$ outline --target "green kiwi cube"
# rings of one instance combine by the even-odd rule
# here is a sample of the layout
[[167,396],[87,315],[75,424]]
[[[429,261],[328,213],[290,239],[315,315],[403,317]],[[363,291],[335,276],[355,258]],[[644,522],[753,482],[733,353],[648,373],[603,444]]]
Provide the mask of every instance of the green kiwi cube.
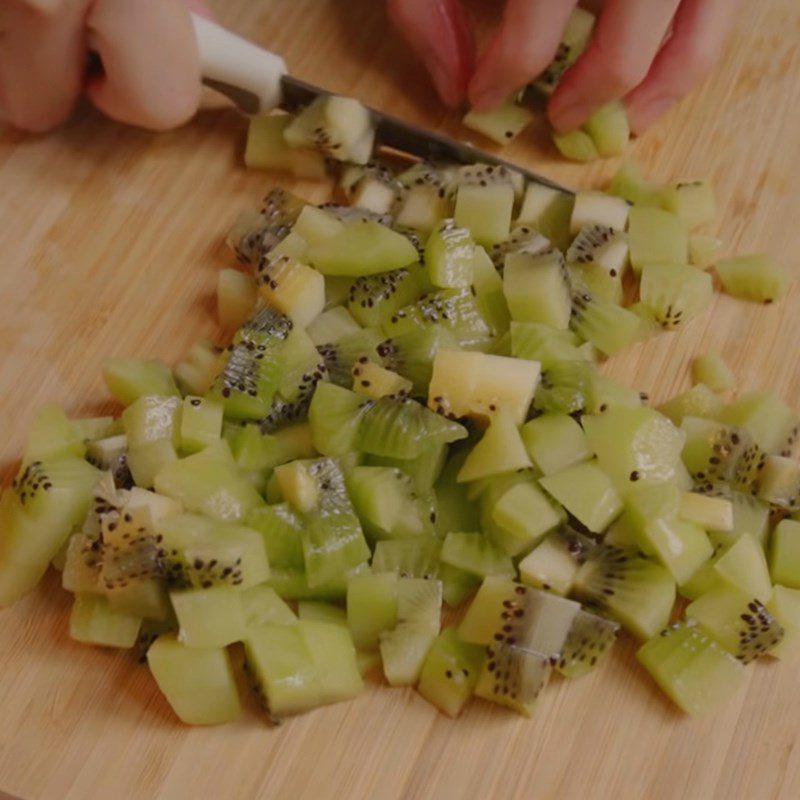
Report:
[[443,563],[480,577],[493,576],[511,577],[516,573],[510,557],[482,533],[462,532],[451,532],[445,537],[442,547],[440,559]]
[[721,413],[724,407],[724,403],[715,393],[712,389],[703,383],[699,383],[689,390],[660,405],[658,411],[669,418],[676,425],[682,426],[685,417],[715,419]]
[[772,534],[770,545],[770,574],[773,582],[791,588],[800,589],[800,522],[784,518],[776,527]]
[[557,670],[564,676],[570,678],[580,677],[594,670],[611,649],[616,639],[620,627],[618,623],[580,609],[574,618],[556,666]]
[[465,116],[462,121],[465,126],[480,133],[500,145],[505,146],[515,139],[517,135],[533,121],[533,114],[528,108],[509,100],[496,108],[486,111],[478,111],[471,109]]
[[658,482],[674,480],[678,472],[685,436],[683,431],[675,427],[668,418],[647,407],[635,408],[617,408],[600,415],[582,417],[582,423],[591,450],[595,453],[600,465],[612,478],[618,490],[624,493],[637,481]]
[[71,422],[59,405],[52,403],[44,406],[37,411],[29,429],[23,459],[23,463],[69,455],[83,457],[87,451],[87,447],[76,423]]
[[548,325],[536,323],[522,323],[514,321],[510,322],[511,347],[511,354],[514,358],[540,362],[542,369],[547,369],[560,362],[580,360],[579,339],[574,333],[568,330],[555,329]]
[[571,416],[564,414],[544,414],[524,424],[521,430],[522,439],[534,464],[543,474],[548,475],[591,458],[587,440],[582,428]]
[[178,460],[178,456],[172,442],[166,438],[130,446],[126,454],[126,463],[134,482],[140,487],[145,488],[153,487],[156,475],[163,469]]
[[709,713],[738,692],[745,682],[745,672],[742,663],[720,646],[702,627],[691,621],[684,621],[673,626],[646,642],[637,652],[637,658],[650,673],[662,690],[684,711],[694,717]]
[[654,636],[667,625],[675,602],[676,590],[674,578],[665,567],[641,556],[636,549],[601,546],[586,553],[574,581],[573,595],[580,599],[590,602],[596,607],[621,623],[626,629],[639,638],[644,639]]
[[356,449],[357,435],[365,407],[365,400],[349,390],[327,382],[320,382],[317,386],[309,408],[309,418],[314,446],[317,451],[324,455],[336,457]]
[[712,558],[703,563],[686,581],[680,584],[679,589],[680,595],[690,600],[694,600],[713,589],[718,588],[723,585],[714,569],[714,564],[720,553],[719,548]]
[[459,485],[447,485],[440,483],[435,487],[435,499],[436,509],[435,530],[442,539],[448,532],[455,531],[477,529],[478,525],[478,513],[477,509],[467,496],[467,487]]
[[309,600],[300,600],[297,606],[297,617],[301,620],[309,620],[337,624],[346,628],[348,627],[346,609],[328,602]]
[[397,625],[398,603],[398,577],[396,573],[386,573],[357,575],[350,578],[347,585],[347,621],[356,647],[361,650],[378,648],[379,643],[379,634],[383,631],[392,629]]
[[640,296],[642,307],[650,311],[659,325],[666,330],[674,330],[682,327],[708,309],[713,298],[713,284],[710,274],[694,267],[676,264],[644,264],[640,272]]
[[298,326],[306,326],[322,312],[325,306],[325,279],[321,273],[309,266],[286,255],[265,259],[258,266],[258,295],[267,305],[285,315]]
[[630,129],[625,104],[620,101],[616,101],[605,105],[595,111],[584,124],[583,129],[589,134],[597,149],[599,156],[604,158],[623,155],[627,147],[630,137]]
[[585,229],[597,226],[604,226],[614,231],[623,231],[626,226],[630,209],[629,204],[621,199],[602,192],[592,191],[583,191],[576,194],[570,225],[570,230],[573,235],[577,235]]
[[[429,288],[429,277],[432,273],[430,263],[427,271],[419,265],[414,265],[378,275],[369,275],[358,278],[353,282],[348,293],[347,304],[350,317],[364,327],[379,326],[399,309],[415,301],[424,288]],[[333,343],[337,340],[336,331],[332,331],[334,338],[326,338],[322,344]],[[343,338],[341,332],[337,338]],[[427,244],[433,240],[433,235]]]
[[335,215],[330,212],[312,205],[304,205],[297,215],[290,232],[303,239],[309,245],[316,245],[341,233],[345,226]]
[[213,725],[234,721],[241,716],[242,710],[230,658],[225,648],[189,648],[179,642],[174,634],[163,634],[156,639],[147,651],[147,662],[159,688],[179,718],[187,724]]
[[503,277],[503,289],[511,316],[514,321],[545,324],[558,329],[564,329],[568,327],[571,311],[569,288],[564,273],[563,258],[557,251],[534,256],[527,253],[511,253],[506,256]]
[[180,442],[180,425],[182,406],[180,397],[168,396],[145,395],[134,400],[125,410],[122,415],[124,430],[129,446],[133,447],[150,441],[168,440],[177,446]]
[[247,629],[260,627],[268,623],[283,624],[294,624],[297,620],[297,616],[272,587],[265,584],[258,584],[240,592],[240,598]]
[[288,145],[284,137],[284,131],[293,120],[290,114],[273,114],[271,115],[257,115],[250,118],[244,160],[247,167],[251,169],[260,169],[281,172],[287,172],[299,178],[317,180],[324,178],[326,174],[325,156],[322,152],[309,148],[295,148]]
[[563,31],[555,56],[550,64],[537,80],[534,85],[538,90],[547,96],[551,95],[567,70],[586,49],[595,26],[596,17],[593,13],[578,6],[572,10]]
[[433,532],[429,511],[417,496],[412,480],[401,469],[376,466],[359,466],[350,471],[347,477],[347,488],[356,512],[365,528],[366,532],[376,539],[426,535]]
[[377,573],[388,572],[393,572],[401,576],[433,579],[438,577],[440,569],[439,559],[441,548],[441,543],[438,538],[425,536],[405,539],[378,541],[375,547],[371,564],[373,572]]
[[606,191],[610,194],[625,199],[633,205],[658,207],[661,203],[660,192],[656,187],[645,179],[639,166],[633,160],[626,160],[612,178]]
[[127,406],[142,397],[151,395],[166,397],[176,397],[180,395],[171,371],[164,362],[157,360],[130,359],[111,359],[104,362],[102,370],[105,383],[113,396],[122,403]]
[[183,360],[178,363],[174,370],[175,378],[183,393],[198,396],[208,392],[217,376],[220,366],[220,351],[211,343],[204,340],[193,345]]
[[515,556],[527,551],[532,547],[546,534],[562,523],[564,515],[533,482],[517,484],[504,493],[493,505],[491,512],[492,520],[510,536],[503,538],[503,547],[510,555]]
[[725,361],[717,353],[707,353],[696,358],[692,363],[692,379],[697,384],[704,384],[715,392],[723,392],[735,388],[736,384],[735,375]]
[[188,453],[196,452],[217,441],[221,436],[224,407],[218,403],[198,397],[187,396],[184,400],[180,421],[180,443],[183,450]]
[[686,225],[679,217],[663,209],[644,206],[633,206],[630,211],[628,228],[631,265],[638,275],[646,264],[688,264],[688,233]]
[[499,704],[527,717],[532,716],[537,699],[548,681],[552,671],[551,661],[537,653],[516,647],[500,644],[487,647],[485,660],[474,691],[475,696]]
[[728,585],[741,589],[764,604],[769,600],[772,590],[772,583],[764,551],[760,543],[752,535],[744,534],[732,544],[730,548],[715,561],[714,569],[720,579]]
[[[347,575],[336,577],[324,583],[318,584],[313,587],[309,585],[308,576],[305,569],[296,567],[271,568],[268,584],[283,600],[312,600],[341,601],[346,597]],[[359,570],[355,570],[356,575]]]
[[304,567],[304,561],[301,537],[302,521],[288,503],[266,505],[250,510],[244,520],[247,526],[260,533],[263,539],[269,565],[281,568],[288,567]]
[[431,631],[429,626],[413,622],[400,622],[394,629],[381,632],[379,645],[384,675],[390,686],[412,686],[418,682],[427,655],[436,638],[438,631]]
[[473,481],[514,470],[528,468],[533,466],[518,429],[511,416],[501,407],[496,413],[483,436],[470,452],[458,473],[457,479],[459,483]]
[[166,621],[171,615],[169,600],[163,581],[155,577],[149,577],[129,581],[127,585],[105,586],[105,594],[112,610],[148,620]]
[[100,546],[94,538],[79,532],[72,535],[68,540],[61,577],[63,588],[75,594],[103,593],[100,583],[100,570],[102,555]]
[[438,573],[443,585],[443,600],[451,609],[459,608],[469,596],[473,594],[481,584],[481,576],[446,563],[442,562]]
[[306,255],[308,262],[325,276],[339,276],[343,275],[355,277],[383,273],[409,266],[417,262],[418,256],[417,251],[407,237],[378,222],[370,220],[348,224],[339,232],[319,243],[310,245]]
[[557,531],[548,535],[526,556],[519,563],[520,580],[523,584],[564,596],[571,592],[580,564],[578,556],[581,551],[573,536]]
[[170,599],[180,627],[178,639],[188,647],[224,647],[245,638],[247,627],[240,592],[233,587],[218,586],[207,589],[190,589],[171,592]]
[[128,649],[134,646],[137,640],[142,621],[139,617],[113,610],[107,598],[92,594],[77,594],[73,602],[69,625],[71,638],[80,642],[109,647]]
[[570,220],[574,203],[574,196],[570,193],[530,181],[526,187],[521,206],[515,221],[516,225],[530,225],[551,241],[553,245],[565,252],[571,242],[570,232]]
[[541,486],[583,524],[592,532],[599,533],[605,530],[608,526],[623,510],[622,501],[610,477],[601,468],[597,461],[589,461],[574,465],[540,479]]
[[658,559],[670,572],[678,583],[686,582],[712,555],[713,549],[706,533],[699,525],[673,516],[653,518],[637,530],[637,540],[643,550],[654,552]]
[[363,682],[356,662],[356,650],[347,627],[334,623],[319,620],[301,619],[295,627],[311,656],[318,678],[323,703],[334,703],[355,697],[363,688]]
[[720,419],[728,424],[746,428],[753,437],[757,445],[767,453],[780,453],[792,438],[798,422],[797,414],[773,391],[750,391],[742,394],[720,414]]
[[430,649],[423,664],[417,689],[426,700],[450,717],[457,717],[473,693],[481,668],[484,656],[484,649],[480,646],[464,642],[459,639],[455,628],[448,627],[439,634]]
[[329,343],[335,344],[341,339],[351,334],[359,332],[360,327],[346,307],[336,306],[323,312],[307,326],[306,331],[314,344],[318,346]]
[[218,272],[217,291],[217,317],[221,326],[227,330],[237,330],[253,314],[257,301],[257,286],[255,278],[250,274],[237,269],[227,268]]
[[607,356],[612,356],[622,351],[635,342],[641,339],[642,323],[640,316],[628,308],[623,308],[614,302],[606,301],[593,297],[589,294],[579,294],[572,298],[572,314],[570,325],[573,331]]
[[366,464],[370,466],[384,466],[400,469],[411,478],[414,487],[418,495],[424,496],[429,494],[437,482],[444,467],[448,452],[447,444],[442,443],[434,445],[417,457],[412,459],[397,459],[392,457],[371,455],[366,458]]
[[688,229],[692,230],[713,223],[716,215],[716,206],[713,188],[709,182],[702,181],[682,182],[666,188],[661,192],[661,203],[664,209],[674,214],[684,222]]
[[475,255],[475,245],[469,229],[457,226],[453,220],[444,220],[431,234],[426,243],[424,259],[430,281],[435,286],[442,288],[454,288],[472,285],[473,280],[473,266]]
[[254,686],[271,715],[276,718],[307,711],[324,703],[320,674],[298,623],[291,625],[269,623],[249,631],[245,644],[245,663]]
[[580,129],[563,133],[553,132],[552,136],[554,144],[562,155],[569,160],[579,162],[588,162],[600,158],[600,153],[590,134]]
[[336,579],[345,577],[349,572],[368,560],[370,552],[357,517],[350,510],[327,514],[323,512],[308,516],[301,537],[308,583],[311,588],[324,585]]
[[740,589],[729,587],[714,587],[695,599],[686,609],[686,617],[699,622],[729,652],[735,655],[742,663],[747,663],[769,651],[781,642],[784,634],[783,629],[768,610],[765,605]]
[[689,241],[689,263],[693,266],[703,269],[712,266],[716,259],[717,254],[722,244],[721,240],[716,237],[702,234],[691,234]]
[[155,476],[153,485],[158,493],[180,501],[187,510],[199,512],[219,520],[234,521],[243,519],[250,510],[264,504],[263,500],[256,490],[239,474],[227,443],[221,440],[202,451],[164,466]]
[[758,490],[758,497],[776,507],[790,512],[800,510],[800,463],[795,459],[784,456],[768,455],[763,462]]
[[770,656],[781,659],[794,658],[800,650],[800,589],[776,585],[773,589],[773,595],[766,607],[784,630],[784,638],[768,652]]
[[454,212],[454,220],[457,225],[470,231],[473,239],[480,245],[489,246],[507,237],[509,233],[514,202],[514,190],[512,184],[508,183],[495,183],[484,186],[480,185],[464,184],[460,185],[457,190]]
[[753,255],[717,260],[715,268],[725,292],[734,296],[766,304],[777,302],[785,295],[790,281],[789,275],[784,268],[767,255]]
[[602,414],[610,410],[621,407],[628,408],[637,408],[643,404],[643,394],[596,371],[590,371],[586,391],[586,411],[590,414]]
[[499,643],[535,652],[546,658],[560,654],[571,625],[581,606],[578,602],[534,589],[501,577],[486,577],[469,607],[458,629],[458,635],[463,641],[487,646]]
[[734,527],[734,511],[732,502],[728,498],[711,496],[693,492],[683,491],[680,496],[679,514],[682,519],[697,524],[707,530],[722,532],[731,532]]

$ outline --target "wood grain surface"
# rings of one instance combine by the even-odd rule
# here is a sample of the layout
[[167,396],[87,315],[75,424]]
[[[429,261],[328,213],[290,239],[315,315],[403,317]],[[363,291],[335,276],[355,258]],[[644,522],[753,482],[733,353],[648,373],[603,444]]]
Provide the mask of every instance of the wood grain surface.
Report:
[[[188,729],[178,723],[147,673],[126,654],[94,650],[71,642],[67,633],[68,597],[52,574],[37,591],[0,616],[0,789],[28,800],[247,798],[388,800],[418,798],[599,798],[669,800],[800,798],[800,664],[769,662],[750,667],[746,692],[707,720],[693,721],[679,714],[635,665],[633,642],[623,641],[602,670],[572,683],[554,678],[530,722],[478,701],[456,722],[439,715],[413,692],[372,685],[354,702],[328,707],[270,729],[252,710],[241,723],[214,729]],[[273,179],[242,169],[243,121],[229,109],[208,109],[183,129],[158,136],[123,128],[86,109],[52,137],[33,137],[0,128],[0,468],[9,481],[35,407],[53,399],[81,416],[110,408],[98,373],[108,355],[150,355],[174,361],[198,338],[217,335],[212,305],[216,271],[230,260],[220,242],[239,208],[256,204]],[[714,181],[719,197],[719,234],[730,252],[769,250],[797,273],[800,256],[800,8],[796,0],[744,3],[725,60],[702,87],[634,147],[634,156],[659,180],[707,176]],[[455,115],[444,115],[421,71],[387,27],[378,0],[218,0],[216,7],[224,24],[283,54],[296,74],[418,122],[464,136]],[[687,385],[690,357],[713,346],[733,365],[744,389],[769,385],[800,407],[800,295],[796,288],[788,300],[770,309],[717,296],[710,313],[679,335],[664,335],[608,363],[608,371],[661,400]],[[573,186],[598,186],[617,164],[582,167],[563,164],[548,145],[544,126],[534,126],[509,151],[510,157]],[[310,198],[322,197],[319,187],[300,186]]]

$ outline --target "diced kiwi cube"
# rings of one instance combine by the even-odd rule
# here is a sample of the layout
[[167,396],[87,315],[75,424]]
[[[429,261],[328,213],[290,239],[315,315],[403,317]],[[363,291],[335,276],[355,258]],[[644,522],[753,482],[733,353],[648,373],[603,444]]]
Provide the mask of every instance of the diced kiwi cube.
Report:
[[394,573],[381,573],[354,576],[349,579],[347,587],[347,621],[357,649],[373,649],[378,647],[380,631],[393,629],[397,623],[397,594],[398,576]]
[[524,424],[521,430],[522,439],[533,462],[544,474],[548,475],[592,457],[583,430],[577,421],[567,414],[544,414]]
[[178,637],[181,642],[190,647],[223,647],[246,638],[247,625],[239,589],[226,586],[218,586],[207,589],[193,589],[174,591],[169,595],[180,626]]
[[773,582],[791,588],[800,589],[800,521],[786,519],[781,521],[772,533],[770,545],[770,573]]
[[136,642],[142,621],[140,617],[116,611],[111,608],[108,599],[102,596],[93,594],[76,594],[70,616],[70,635],[74,640],[86,643],[117,648],[132,648]]
[[518,483],[504,493],[493,505],[491,512],[492,519],[508,536],[503,537],[502,545],[510,555],[515,556],[530,549],[535,543],[564,520],[564,515],[533,482]]

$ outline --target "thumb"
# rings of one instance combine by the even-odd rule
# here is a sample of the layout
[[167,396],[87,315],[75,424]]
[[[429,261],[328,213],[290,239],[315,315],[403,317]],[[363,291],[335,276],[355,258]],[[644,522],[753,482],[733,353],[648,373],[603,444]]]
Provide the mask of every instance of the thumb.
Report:
[[466,96],[466,88],[472,74],[474,63],[474,44],[471,29],[465,12],[459,0],[388,0],[387,9],[390,20],[427,68],[439,94],[445,104],[452,107],[461,103]]

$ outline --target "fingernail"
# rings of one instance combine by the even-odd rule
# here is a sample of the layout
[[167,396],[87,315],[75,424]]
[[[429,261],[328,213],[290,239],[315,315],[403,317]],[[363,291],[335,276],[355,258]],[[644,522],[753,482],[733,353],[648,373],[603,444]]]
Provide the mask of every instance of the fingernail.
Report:
[[426,67],[430,74],[436,89],[442,100],[448,107],[454,107],[458,105],[462,99],[461,94],[453,81],[449,71],[446,66],[433,56],[426,60]]

